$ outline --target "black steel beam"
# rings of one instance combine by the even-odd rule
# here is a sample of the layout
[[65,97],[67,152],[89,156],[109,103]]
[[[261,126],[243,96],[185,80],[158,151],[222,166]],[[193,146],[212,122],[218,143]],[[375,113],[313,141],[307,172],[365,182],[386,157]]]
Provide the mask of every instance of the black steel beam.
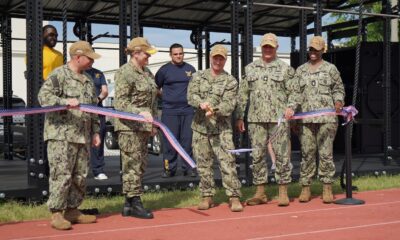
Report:
[[202,32],[203,32],[202,28],[198,28],[196,34],[197,40],[197,47],[198,65],[198,70],[202,70],[203,68],[203,49]]
[[242,58],[243,66],[245,66],[253,61],[253,9],[253,0],[246,0],[246,4],[244,7],[244,17],[245,15],[244,23],[245,25],[243,29],[243,38],[244,42],[243,47],[243,54]]
[[239,76],[239,58],[238,60],[239,52],[239,0],[232,0],[231,3],[231,56],[231,75],[233,75],[237,80]]
[[314,13],[315,17],[314,24],[315,28],[314,35],[319,36],[323,35],[322,34],[322,14],[323,16],[322,8],[322,4],[321,0],[316,0],[315,6],[315,10],[316,9]]
[[[299,44],[300,42],[299,49],[299,66],[307,61],[307,14],[305,10],[303,9],[299,11],[300,16],[299,19],[300,20],[299,27]],[[305,0],[299,0],[300,6],[305,6]]]
[[[38,94],[43,81],[43,77],[42,73],[43,69],[42,52],[42,31],[43,11],[42,0],[27,0],[26,10],[27,42],[26,40],[27,52],[27,107],[31,108],[40,106],[37,99]],[[47,160],[45,157],[45,145],[43,140],[44,122],[44,118],[43,114],[37,114],[35,115],[30,115],[26,117],[27,133],[27,153],[28,175],[28,185],[31,186],[40,187],[47,184],[45,168],[47,164]]]
[[210,33],[205,27],[205,33],[204,37],[205,43],[205,69],[210,68],[210,50],[211,46],[210,39]]
[[[63,63],[66,64],[67,60],[67,1],[63,1],[62,4],[63,4],[62,9],[63,7],[62,16],[62,35],[63,41],[62,39],[63,45]],[[81,27],[81,31],[82,33],[82,29]]]
[[358,29],[356,28],[350,28],[352,29],[348,29],[332,32],[331,31],[329,35],[328,33],[329,38],[329,42],[330,41],[337,39],[347,38],[355,36],[357,36],[358,32]]
[[[7,15],[3,15],[1,25],[1,41],[3,60],[3,104],[5,109],[12,109],[12,53],[11,18]],[[3,126],[4,148],[3,146],[5,160],[13,160],[13,130],[12,132],[13,117],[3,117]]]
[[13,5],[8,7],[6,11],[6,12],[10,12],[14,10],[15,9],[16,9],[21,6],[26,2],[25,0],[21,0],[21,1]]
[[[390,151],[392,147],[391,144],[391,133],[392,135],[391,128],[391,45],[390,41],[391,37],[391,19],[385,17],[384,22],[384,41],[383,45],[384,49],[383,56],[384,86],[383,91],[383,96],[385,96],[384,101],[384,141],[383,148],[384,154],[384,163],[385,165],[389,164],[392,159],[390,155]],[[383,11],[387,14],[391,14],[391,4],[390,0],[385,0],[381,2],[383,3],[382,7]]]
[[119,14],[119,37],[120,35],[119,44],[119,50],[120,48],[119,55],[119,62],[120,66],[121,66],[127,62],[127,57],[125,51],[126,46],[127,48],[127,0],[119,0],[120,3],[119,8],[120,9]]
[[131,38],[137,37],[141,36],[140,26],[139,17],[139,0],[131,0],[131,16],[130,21],[131,19],[130,26],[130,34]]

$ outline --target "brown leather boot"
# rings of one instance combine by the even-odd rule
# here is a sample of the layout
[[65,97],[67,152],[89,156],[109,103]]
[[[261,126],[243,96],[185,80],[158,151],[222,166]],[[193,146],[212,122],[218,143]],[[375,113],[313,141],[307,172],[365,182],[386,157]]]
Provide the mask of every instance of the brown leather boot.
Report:
[[257,185],[256,190],[256,192],[254,196],[246,201],[247,205],[253,206],[254,205],[264,204],[267,203],[267,197],[265,193],[265,185],[263,184],[259,185]]
[[239,197],[231,197],[229,201],[229,205],[232,212],[239,212],[243,211],[243,207],[240,201]]
[[96,221],[96,216],[92,215],[87,215],[83,214],[76,208],[72,209],[68,208],[66,211],[65,209],[64,218],[74,224],[77,223],[82,224],[95,223]]
[[210,208],[214,207],[214,203],[213,202],[212,197],[203,197],[200,202],[198,206],[198,210],[208,210]]
[[332,185],[330,184],[323,184],[323,194],[322,199],[323,197],[323,203],[332,203],[334,199],[332,191]]
[[310,186],[302,186],[302,190],[300,195],[299,198],[299,202],[309,202],[311,199],[311,195]]
[[289,200],[287,191],[288,187],[288,185],[286,184],[280,184],[279,187],[279,193],[278,202],[278,206],[288,206],[289,204]]
[[68,230],[72,228],[71,222],[67,221],[63,216],[61,212],[62,211],[55,211],[57,212],[52,212],[51,221],[51,226],[56,229],[59,230]]

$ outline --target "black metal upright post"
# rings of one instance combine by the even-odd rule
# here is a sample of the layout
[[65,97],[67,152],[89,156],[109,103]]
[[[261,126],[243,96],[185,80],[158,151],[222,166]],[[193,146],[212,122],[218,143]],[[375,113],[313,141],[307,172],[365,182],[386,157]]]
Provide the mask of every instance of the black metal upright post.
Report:
[[232,0],[231,3],[231,73],[237,80],[239,76],[239,0]]
[[245,66],[253,61],[253,28],[252,24],[253,20],[253,0],[246,0],[246,4],[244,7],[245,25],[243,30],[244,40],[243,44],[242,46],[244,50],[243,51],[242,61],[244,66]]
[[[63,63],[66,64],[67,60],[67,0],[63,0],[62,4],[62,24],[62,30],[63,48]],[[82,30],[82,27],[81,28]],[[81,40],[81,37],[80,38]]]
[[[352,121],[346,125],[345,144],[345,150],[346,172],[346,198],[340,199],[335,201],[336,204],[349,205],[358,205],[366,203],[362,200],[353,198],[352,193],[353,189],[352,180],[352,141],[353,121]],[[361,38],[362,38],[361,34],[363,25],[362,20],[363,4],[364,0],[360,1],[359,15],[358,32],[357,36],[356,57],[354,81],[353,97],[352,101],[352,105],[355,106],[357,101],[357,92],[359,80],[360,62]]]
[[[231,75],[235,77],[237,79],[239,79],[239,0],[232,0],[231,3]],[[233,131],[233,141],[235,146],[239,145],[240,134],[239,133],[235,128]],[[237,164],[237,169],[239,175],[240,172],[240,166],[241,165]],[[233,115],[232,119],[232,123],[234,124],[235,118]]]
[[91,44],[93,44],[93,39],[92,30],[92,26],[91,22],[87,22],[87,28],[86,37],[87,41]]
[[315,17],[314,24],[315,22],[314,34],[317,36],[322,36],[322,16],[323,14],[322,9],[322,5],[321,0],[316,0],[315,7]]
[[[299,35],[299,66],[307,61],[307,15],[306,10],[302,9],[300,10]],[[299,0],[299,2],[300,6],[305,7],[305,0]]]
[[202,37],[203,39],[202,32],[203,32],[202,28],[198,28],[196,34],[197,44],[197,48],[198,66],[198,70],[202,70],[203,68],[203,44]]
[[131,38],[138,37],[142,35],[141,33],[139,19],[139,0],[131,0],[131,16],[130,21],[131,19],[130,26],[130,36]]
[[[27,106],[31,108],[40,106],[38,102],[37,96],[43,81],[43,76],[42,72],[43,68],[42,53],[42,31],[43,11],[42,0],[28,0],[26,7],[27,12],[26,17],[27,35],[26,33],[27,59]],[[47,165],[44,152],[46,151],[43,139],[44,121],[44,114],[38,114],[26,116],[27,134],[27,142],[28,184],[30,186],[35,186],[46,190],[41,191],[44,196],[48,194],[46,186],[48,182],[45,175],[45,166]]]
[[[385,18],[384,23],[384,41],[383,45],[384,49],[383,57],[384,75],[384,86],[383,91],[384,91],[383,95],[385,96],[384,105],[384,146],[383,144],[384,150],[384,165],[390,164],[391,160],[392,160],[391,151],[392,146],[391,145],[391,100],[391,53],[390,55],[391,47],[391,41],[390,43],[391,35],[391,18]],[[381,2],[384,4],[383,8],[386,14],[391,14],[391,4],[390,0],[385,0]]]
[[205,34],[204,38],[205,42],[205,68],[209,68],[210,66],[210,50],[211,46],[210,39],[210,33],[206,28],[205,30]]
[[125,53],[125,49],[127,45],[127,0],[120,0],[119,11],[119,58],[119,62],[120,66],[121,66],[127,62],[127,57]]
[[[3,54],[3,104],[5,109],[12,109],[12,50],[11,21],[11,17],[7,14],[2,15],[1,32],[1,43]],[[4,156],[5,160],[13,160],[13,133],[11,128],[13,121],[13,117],[4,117],[3,120],[4,126],[3,130],[4,142]]]
[[295,52],[296,50],[296,37],[297,36],[293,35],[291,37],[291,53]]
[[[244,14],[245,22],[244,20],[245,25],[243,29],[243,38],[244,42],[242,42],[242,46],[243,50],[242,60],[243,66],[242,75],[246,74],[245,71],[245,66],[252,62],[254,53],[253,50],[253,0],[247,0],[244,9]],[[252,174],[250,166],[250,154],[246,152],[245,157],[245,171],[246,177],[250,184],[252,181]],[[248,132],[247,130],[243,135],[243,139],[242,140],[244,147],[250,147],[250,142]],[[246,129],[248,129],[247,126],[247,120],[246,123]]]

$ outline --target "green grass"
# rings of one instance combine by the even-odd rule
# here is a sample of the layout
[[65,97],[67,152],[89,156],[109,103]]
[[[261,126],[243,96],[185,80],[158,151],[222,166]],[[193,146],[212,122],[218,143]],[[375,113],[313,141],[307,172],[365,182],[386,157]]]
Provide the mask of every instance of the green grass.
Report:
[[[180,208],[193,206],[197,205],[199,198],[199,194],[198,189],[191,191],[180,191],[158,192],[146,193],[143,197],[143,201],[146,207],[155,210],[165,208]],[[16,222],[29,220],[42,219],[49,219],[50,215],[47,208],[46,204],[30,204],[14,201],[4,201],[0,203],[0,223]],[[400,188],[400,175],[376,176],[365,176],[353,179],[353,185],[357,186],[360,191],[380,190],[381,189]],[[97,208],[102,214],[113,213],[120,213],[124,200],[124,196],[98,197],[91,197],[85,199],[81,207],[82,209]],[[227,203],[227,198],[224,189],[218,189],[217,193],[213,200],[217,203]],[[289,195],[292,199],[300,194],[301,188],[298,183],[294,183],[289,186]],[[267,185],[267,194],[269,199],[273,199],[277,197],[278,190],[278,186],[274,184]],[[243,187],[242,190],[243,195],[242,200],[251,197],[255,189],[254,187]],[[322,189],[322,184],[315,180],[312,189],[312,195],[321,195]],[[339,182],[335,182],[333,189],[334,193],[342,193]]]

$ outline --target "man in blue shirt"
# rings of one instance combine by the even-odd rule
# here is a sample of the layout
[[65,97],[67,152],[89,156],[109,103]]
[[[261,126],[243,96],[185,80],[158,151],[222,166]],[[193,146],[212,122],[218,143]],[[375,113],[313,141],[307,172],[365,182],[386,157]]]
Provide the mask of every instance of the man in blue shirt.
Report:
[[[99,148],[91,147],[90,160],[93,174],[96,180],[105,180],[109,178],[104,172],[103,168],[105,164],[104,159],[104,140],[106,131],[105,120],[105,116],[99,114],[100,124],[100,136],[101,142]],[[85,72],[90,75],[93,80],[94,86],[95,84],[96,93],[98,100],[98,106],[102,106],[102,102],[108,95],[108,89],[106,80],[104,74],[100,70],[93,68],[90,69]]]
[[[156,74],[155,79],[157,85],[160,90],[160,94],[162,98],[162,116],[161,120],[172,132],[182,146],[189,155],[192,155],[192,134],[191,125],[194,113],[194,109],[188,104],[187,97],[187,87],[196,68],[184,61],[183,45],[176,43],[171,45],[170,52],[171,62],[168,63],[162,66]],[[175,176],[178,166],[178,154],[173,148],[167,140],[163,138],[164,171],[162,177],[166,178]],[[181,166],[184,176],[189,175],[193,177],[197,176],[196,171],[189,172],[190,166],[185,161],[181,161]]]

